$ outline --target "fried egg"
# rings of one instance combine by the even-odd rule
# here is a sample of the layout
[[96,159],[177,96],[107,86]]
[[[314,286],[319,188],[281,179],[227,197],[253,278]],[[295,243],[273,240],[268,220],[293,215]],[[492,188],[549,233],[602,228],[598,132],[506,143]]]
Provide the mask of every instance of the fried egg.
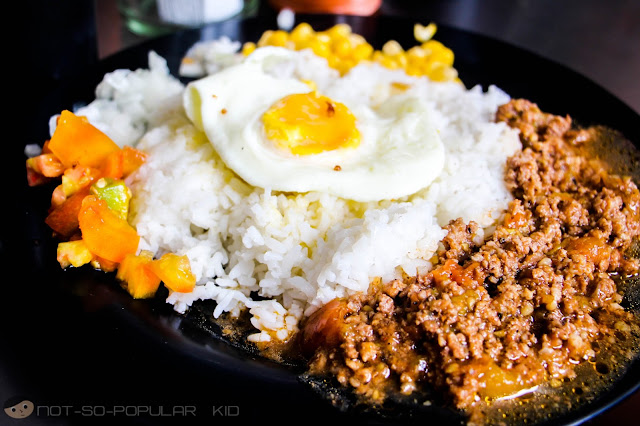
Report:
[[318,91],[313,83],[292,77],[279,77],[273,73],[274,64],[291,59],[296,53],[283,48],[265,47],[257,50],[240,63],[188,84],[183,99],[186,114],[196,127],[204,132],[226,165],[250,185],[276,191],[302,193],[314,191],[325,192],[346,199],[362,202],[396,199],[410,195],[429,185],[441,172],[444,162],[444,149],[437,130],[432,123],[426,103],[409,91],[393,95],[376,105],[350,101],[346,95],[339,99],[328,97]]

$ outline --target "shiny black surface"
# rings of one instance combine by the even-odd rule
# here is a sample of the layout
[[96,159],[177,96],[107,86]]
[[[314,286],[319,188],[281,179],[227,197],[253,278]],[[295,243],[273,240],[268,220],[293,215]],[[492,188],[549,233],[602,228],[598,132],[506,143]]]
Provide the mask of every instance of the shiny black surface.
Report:
[[[390,411],[387,416],[374,413],[341,412],[333,408],[310,387],[300,382],[297,369],[279,366],[238,349],[215,337],[197,315],[179,316],[160,300],[134,301],[119,289],[110,275],[84,269],[61,271],[55,260],[55,244],[43,222],[52,187],[28,188],[24,180],[24,157],[19,153],[23,145],[17,145],[5,162],[13,183],[4,202],[6,217],[2,239],[3,284],[0,355],[3,367],[1,379],[3,398],[21,395],[48,410],[48,416],[31,416],[18,424],[48,424],[103,423],[183,424],[185,420],[220,423],[266,420],[293,422],[309,415],[323,423],[344,421],[351,418],[371,424],[456,423],[461,419],[455,413],[437,406]],[[589,80],[557,64],[498,41],[440,25],[436,37],[456,52],[456,66],[466,86],[496,84],[515,97],[528,97],[550,113],[569,114],[582,124],[603,124],[620,130],[638,146],[640,142],[640,117],[625,104]],[[226,35],[239,40],[256,40],[263,31],[276,25],[271,18],[241,22],[233,21],[154,40],[117,54],[93,66],[79,78],[65,80],[31,110],[32,125],[22,129],[23,141],[44,142],[48,117],[79,102],[87,102],[93,99],[93,90],[104,74],[118,68],[147,67],[147,53],[151,48],[167,59],[174,74],[186,49],[196,41]],[[377,47],[392,37],[406,45],[413,44],[412,22],[399,18],[338,18],[331,16],[297,17],[310,22],[318,29],[324,29],[339,21],[348,23]],[[589,418],[636,389],[640,378],[640,367],[637,362],[613,391],[581,410],[553,420],[553,424],[568,424]],[[129,414],[140,414],[148,406],[154,415],[109,415],[115,407],[127,408]],[[188,416],[178,416],[180,407],[187,410]],[[0,412],[0,424],[9,419]]]

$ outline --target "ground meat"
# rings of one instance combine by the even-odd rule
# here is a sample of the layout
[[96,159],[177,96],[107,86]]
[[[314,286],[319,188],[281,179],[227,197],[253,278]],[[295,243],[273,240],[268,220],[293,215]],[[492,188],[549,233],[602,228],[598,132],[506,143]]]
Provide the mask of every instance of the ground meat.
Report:
[[344,306],[339,320],[344,326],[332,328],[331,345],[315,346],[310,365],[312,374],[332,374],[343,384],[375,401],[382,401],[392,389],[408,395],[426,385],[444,390],[458,408],[471,410],[479,404],[533,387],[547,380],[573,378],[576,363],[595,358],[592,343],[626,328],[619,325],[635,321],[634,317],[620,306],[622,298],[613,277],[638,273],[638,261],[625,254],[640,231],[640,192],[630,179],[609,174],[603,165],[578,154],[572,147],[589,142],[593,135],[587,130],[574,130],[570,118],[543,113],[536,105],[524,100],[514,100],[498,109],[496,118],[519,130],[524,149],[508,160],[505,181],[514,198],[494,232],[485,239],[477,224],[455,220],[450,223],[433,269],[425,274],[385,283],[373,283],[368,293],[338,302]]

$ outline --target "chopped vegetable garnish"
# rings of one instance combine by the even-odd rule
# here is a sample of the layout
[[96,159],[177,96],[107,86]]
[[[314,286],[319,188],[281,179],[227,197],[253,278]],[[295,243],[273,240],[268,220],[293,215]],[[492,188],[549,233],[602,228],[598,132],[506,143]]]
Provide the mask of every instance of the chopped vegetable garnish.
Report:
[[110,210],[117,214],[122,219],[127,220],[129,208],[129,203],[132,195],[129,189],[122,180],[118,180],[110,178],[106,178],[102,177],[90,187],[91,194],[106,202]]
[[56,177],[61,176],[65,169],[64,165],[60,162],[56,156],[52,154],[43,154],[27,159],[27,167],[42,175],[46,177]]
[[48,146],[52,153],[67,167],[71,167],[77,164],[94,167],[99,167],[109,154],[120,150],[119,146],[101,131],[89,123],[85,117],[77,116],[70,111],[64,110],[58,119],[56,128]]
[[102,172],[103,176],[117,179],[121,179],[125,178],[140,167],[146,161],[147,154],[126,145],[123,149],[113,152],[107,156],[102,166]]
[[134,228],[110,209],[106,201],[90,194],[89,196],[84,197],[78,217],[79,226],[82,233],[82,237],[91,252],[107,260],[118,263],[122,261],[126,255],[136,253],[140,238]]
[[89,250],[83,240],[73,240],[75,241],[59,242],[57,250],[57,259],[60,265],[64,268],[70,266],[79,267],[89,263],[93,260],[93,255]]
[[166,253],[159,259],[151,263],[150,267],[153,272],[162,280],[166,287],[173,291],[180,292],[191,292],[195,286],[196,282],[196,278],[191,271],[189,260],[187,256],[182,256],[172,253]]
[[92,167],[77,165],[66,169],[61,179],[62,190],[65,196],[68,197],[82,188],[88,187],[91,183],[100,178],[101,174],[99,169]]
[[79,230],[78,215],[80,211],[83,200],[90,193],[87,186],[74,194],[52,210],[46,218],[45,223],[61,237],[67,239]]
[[127,255],[119,265],[116,276],[121,282],[122,287],[128,291],[132,297],[136,299],[152,297],[156,292],[161,282],[160,278],[153,272],[150,266],[153,261],[153,253],[146,251],[141,251],[139,255],[131,254]]
[[152,252],[142,251],[137,254],[140,238],[135,229],[128,222],[129,205],[132,195],[124,180],[146,161],[147,153],[128,146],[121,148],[102,132],[89,123],[87,119],[65,110],[60,115],[53,137],[45,142],[41,154],[26,160],[27,182],[30,186],[40,185],[59,177],[61,183],[53,190],[50,210],[45,222],[62,241],[57,246],[57,260],[62,268],[79,267],[89,264],[94,268],[108,272],[116,271],[116,277],[124,288],[136,299],[153,297],[162,282],[172,291],[189,292],[195,287],[196,279],[191,270],[188,257],[169,253],[154,261]]

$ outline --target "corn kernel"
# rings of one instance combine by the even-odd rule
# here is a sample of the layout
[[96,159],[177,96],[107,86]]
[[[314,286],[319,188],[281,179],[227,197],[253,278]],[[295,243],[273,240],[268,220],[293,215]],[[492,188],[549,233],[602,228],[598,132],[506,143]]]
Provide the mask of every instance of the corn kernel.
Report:
[[339,69],[341,63],[342,63],[341,59],[337,56],[333,55],[330,55],[326,58],[328,63],[329,67],[336,69]]
[[341,74],[343,74],[343,75],[347,73],[354,67],[358,64],[357,63],[353,64],[354,63],[345,62],[347,63],[343,63],[342,68]]
[[406,70],[406,73],[411,76],[418,76],[422,75],[422,71],[419,67],[412,65],[413,66],[408,66]]
[[408,49],[406,53],[408,54],[411,59],[420,59],[420,60],[426,57],[427,56],[427,52],[420,46],[414,46],[409,49]]
[[457,71],[443,64],[439,63],[434,63],[432,68],[428,75],[432,80],[441,82],[444,81],[449,81],[457,76]]
[[395,55],[403,52],[404,51],[402,47],[397,41],[393,40],[389,40],[384,44],[382,48],[382,52],[387,55]]
[[316,40],[312,37],[304,40],[299,41],[301,42],[296,43],[296,49],[299,50],[303,50],[309,48],[314,40]]
[[256,44],[252,42],[248,42],[244,44],[242,48],[242,54],[245,56],[247,56],[253,52],[256,48]]
[[326,33],[317,33],[316,38],[318,41],[324,44],[329,44],[331,41],[331,37]]
[[416,40],[420,42],[424,42],[432,38],[436,31],[437,31],[437,27],[435,23],[431,23],[426,26],[419,24],[414,25],[414,36]]
[[367,59],[372,55],[374,51],[372,46],[370,44],[366,43],[361,43],[356,46],[353,52],[353,57],[357,60],[362,60]]
[[328,45],[325,43],[323,43],[317,39],[316,39],[311,42],[309,46],[317,56],[324,57],[326,58],[330,53],[330,49]]
[[267,30],[264,32],[263,33],[258,41],[257,46],[260,47],[267,46],[270,38],[273,32],[272,30]]
[[421,68],[423,69],[426,74],[430,73],[438,63],[431,54],[430,56],[426,57],[421,63]]
[[264,32],[258,43],[244,43],[242,50],[243,55],[248,55],[258,47],[269,45],[284,47],[293,50],[311,49],[316,55],[327,59],[329,66],[343,74],[362,61],[369,60],[391,69],[404,69],[407,74],[414,76],[426,76],[437,81],[460,81],[457,72],[453,67],[454,56],[452,51],[439,42],[432,39],[437,27],[432,23],[426,26],[418,24],[414,25],[414,37],[422,44],[413,47],[406,51],[396,40],[390,40],[384,44],[381,50],[375,50],[361,35],[353,33],[349,24],[337,24],[325,31],[317,32],[307,23],[300,23],[289,33],[282,30],[269,30]]
[[397,62],[398,63],[399,67],[404,68],[408,65],[408,62],[407,55],[403,54],[398,54],[400,55],[396,55],[393,57],[396,63]]
[[380,63],[385,67],[393,70],[399,68],[399,64],[391,57],[387,56],[385,56],[381,59]]
[[385,59],[385,55],[380,51],[377,50],[372,52],[371,60],[375,62],[381,62],[384,57]]
[[335,25],[328,30],[327,31],[330,37],[334,38],[335,37],[348,37],[351,33],[351,28],[348,24],[342,23]]
[[400,93],[405,91],[409,89],[411,86],[405,83],[397,82],[392,82],[390,86],[393,93]]
[[409,57],[407,67],[406,65],[407,70],[408,68],[412,68],[421,69],[425,61],[424,59],[418,59],[414,57]]
[[356,46],[362,44],[368,44],[365,38],[362,36],[358,34],[353,33],[349,35],[349,38],[352,44],[352,45]]
[[440,62],[444,63],[450,66],[452,66],[454,62],[454,54],[452,50],[444,48],[440,53],[440,59],[439,57]]
[[346,59],[342,59],[341,63],[345,73],[347,71],[349,70],[357,65],[359,61],[353,58],[344,58]]
[[345,57],[349,55],[352,51],[352,47],[351,43],[348,38],[344,37],[340,37],[333,40],[331,44],[332,50],[335,54],[341,57]]
[[422,47],[435,53],[436,52],[440,51],[447,48],[442,45],[443,44],[435,40],[429,40],[423,43],[422,42]]
[[282,30],[275,30],[271,35],[268,40],[269,45],[274,46],[285,47],[289,37],[288,33]]
[[461,83],[461,80],[459,79],[458,72],[455,68],[451,67],[450,67],[446,69],[445,74],[445,81],[454,81],[460,83]]
[[290,36],[294,42],[298,43],[311,37],[316,33],[311,26],[307,23],[300,23],[291,31]]

